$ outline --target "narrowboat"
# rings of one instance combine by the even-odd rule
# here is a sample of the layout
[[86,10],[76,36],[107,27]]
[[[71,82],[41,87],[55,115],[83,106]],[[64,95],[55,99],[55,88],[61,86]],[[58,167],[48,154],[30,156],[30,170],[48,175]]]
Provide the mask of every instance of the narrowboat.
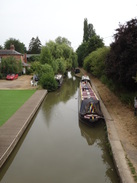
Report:
[[57,74],[56,76],[55,74],[55,78],[58,84],[58,87],[61,87],[63,80],[63,76],[61,74]]
[[91,83],[90,78],[87,76],[82,76],[80,83],[79,92],[79,120],[84,123],[88,125],[90,125],[100,120],[101,119],[103,119],[103,116],[100,105],[100,102],[93,89]]

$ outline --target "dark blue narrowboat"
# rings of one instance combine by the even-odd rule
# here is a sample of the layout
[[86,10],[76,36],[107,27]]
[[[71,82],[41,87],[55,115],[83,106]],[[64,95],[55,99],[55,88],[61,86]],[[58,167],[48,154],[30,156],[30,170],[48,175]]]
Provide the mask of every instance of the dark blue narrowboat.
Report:
[[91,82],[88,76],[82,76],[82,78],[80,82],[79,93],[79,120],[84,123],[88,125],[90,125],[100,120],[101,119],[103,119],[103,116],[100,105],[100,102],[93,89],[91,85]]

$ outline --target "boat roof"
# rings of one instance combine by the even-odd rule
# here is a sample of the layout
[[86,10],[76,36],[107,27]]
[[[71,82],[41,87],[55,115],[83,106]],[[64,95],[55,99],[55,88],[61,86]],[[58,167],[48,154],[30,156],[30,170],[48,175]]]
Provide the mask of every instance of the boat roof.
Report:
[[83,100],[90,98],[93,98],[94,100],[98,100],[98,99],[90,84],[90,82],[83,80],[80,82],[81,98]]
[[85,75],[84,76],[83,75],[81,79],[82,81],[85,80],[90,81],[90,80],[89,76]]
[[55,74],[55,79],[59,80],[63,77],[62,76],[61,74],[57,74],[56,76]]

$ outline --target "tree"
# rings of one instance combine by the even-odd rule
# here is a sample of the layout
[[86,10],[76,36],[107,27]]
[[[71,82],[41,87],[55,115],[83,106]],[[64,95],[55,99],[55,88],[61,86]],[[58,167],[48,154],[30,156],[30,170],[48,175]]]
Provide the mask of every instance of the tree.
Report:
[[85,69],[89,72],[90,72],[95,76],[99,78],[105,74],[105,61],[109,53],[110,49],[109,47],[101,47],[103,48],[98,48],[97,50],[90,53],[84,60],[84,69]]
[[55,41],[57,44],[65,44],[69,46],[71,46],[71,43],[67,38],[61,37],[60,36],[56,38]]
[[48,90],[49,91],[55,91],[53,90],[57,89],[57,83],[54,77],[54,75],[53,68],[48,64],[41,65],[43,64],[41,64],[39,68],[39,70],[37,70],[38,75],[40,79],[40,81],[39,81],[41,85],[43,88]]
[[74,68],[78,67],[77,55],[73,52],[69,60],[69,62],[73,63],[72,64],[72,68]]
[[53,77],[54,75],[54,73],[53,69],[50,65],[46,63],[47,64],[41,64],[41,69],[39,70],[37,70],[39,76],[43,75],[44,73],[48,73],[52,74]]
[[92,24],[88,24],[88,21],[86,17],[84,20],[84,31],[83,38],[83,42],[88,42],[90,38],[96,34]]
[[83,42],[87,42],[88,40],[88,22],[86,17],[84,20],[84,31],[83,38]]
[[46,45],[48,48],[52,56],[52,57],[54,60],[58,58],[62,57],[63,53],[62,46],[61,48],[61,43],[57,43],[53,41],[50,41],[46,43]]
[[41,63],[37,61],[35,63],[34,61],[31,65],[31,68],[37,75],[39,71],[41,74],[41,68],[42,70]]
[[101,36],[96,35],[96,33],[94,29],[92,24],[88,24],[88,22],[86,18],[84,20],[84,26],[83,41],[81,45],[77,48],[76,52],[78,56],[78,60],[79,66],[83,66],[83,62],[85,57],[93,51],[97,50],[96,49],[104,46],[103,40],[99,37]]
[[42,88],[47,89],[49,91],[53,91],[57,89],[57,83],[54,77],[55,76],[51,76],[53,75],[49,73],[44,73],[41,78],[40,81],[40,85],[41,83]]
[[40,62],[43,64],[48,63],[46,64],[50,64],[52,60],[52,56],[50,50],[47,46],[43,46],[41,50],[40,58]]
[[78,58],[78,64],[81,68],[83,65],[84,58],[89,54],[85,53],[87,52],[88,43],[87,42],[83,42],[77,49],[76,51]]
[[11,44],[14,45],[16,51],[18,51],[18,52],[23,54],[24,53],[26,52],[26,48],[23,42],[22,44],[19,40],[12,38],[11,38],[5,42],[4,45],[4,49],[10,49],[10,46]]
[[93,24],[88,24],[88,38],[89,40],[92,36],[96,35],[95,31],[93,27]]
[[41,43],[38,37],[34,38],[33,36],[29,44],[29,46],[28,53],[33,54],[40,54],[42,44]]
[[137,19],[133,19],[123,24],[125,25],[119,25],[119,27],[120,28],[116,29],[116,34],[114,35],[114,39],[115,41],[110,45],[111,49],[110,48],[110,53],[106,61],[106,72],[107,76],[113,80],[113,81],[118,83],[119,84],[124,86],[128,89],[133,90],[137,89],[137,84],[134,82],[133,77],[136,77],[137,67],[137,40]]
[[[41,53],[40,56],[40,60],[42,64],[47,63],[51,65],[54,69],[55,73],[60,71],[58,70],[60,70],[58,64],[57,66],[57,61],[59,60],[63,60],[64,64],[62,65],[65,65],[65,69],[69,69],[76,65],[78,65],[77,62],[77,58],[76,53],[75,53],[70,45],[70,42],[65,38],[59,37],[54,41],[48,41],[50,42],[46,43],[46,46],[42,47]],[[63,70],[62,74],[64,72]]]
[[64,74],[66,70],[66,63],[64,59],[62,58],[56,60],[58,64],[58,72],[62,74]]
[[2,58],[1,65],[0,63],[1,73],[4,75],[15,73],[21,73],[22,71],[22,67],[21,60],[19,61],[14,58],[16,57],[9,57],[5,58]]
[[104,46],[103,40],[100,38],[101,37],[95,34],[93,35],[92,35],[88,42],[87,49],[86,53],[87,55],[99,48],[105,47]]

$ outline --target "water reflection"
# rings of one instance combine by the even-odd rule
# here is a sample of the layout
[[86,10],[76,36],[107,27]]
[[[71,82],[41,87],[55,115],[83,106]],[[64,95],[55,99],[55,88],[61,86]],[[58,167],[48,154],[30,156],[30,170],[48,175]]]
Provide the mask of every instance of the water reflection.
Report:
[[102,160],[106,166],[107,167],[106,172],[106,176],[105,174],[106,179],[106,183],[109,179],[110,182],[114,183],[118,182],[117,183],[119,182],[118,176],[116,180],[115,178],[115,174],[116,170],[113,164],[112,163],[112,158],[109,153],[107,147],[106,142],[107,144],[107,140],[104,133],[104,130],[101,130],[104,128],[105,124],[103,120],[99,122],[100,123],[93,126],[89,128],[89,127],[84,124],[82,124],[79,120],[79,127],[81,132],[81,136],[85,138],[87,142],[88,145],[90,146],[94,145],[99,146],[99,147],[102,151],[102,156],[101,154]]
[[80,122],[79,121],[79,125],[81,133],[81,134],[86,140],[89,146],[90,145],[94,145],[92,144],[97,143],[103,141],[104,135],[104,131],[102,129],[103,125],[103,121],[100,121],[100,124],[96,124],[95,126],[89,127],[88,126],[83,124]]
[[[43,114],[45,117],[47,122],[47,126],[49,126],[49,122],[52,116],[54,115],[56,117],[58,116],[60,118],[59,112],[57,112],[57,108],[61,108],[59,109],[62,110],[62,106],[61,104],[62,102],[65,103],[69,100],[71,99],[69,98],[77,99],[77,97],[76,92],[79,86],[79,79],[76,79],[76,77],[72,75],[71,76],[71,72],[68,72],[68,76],[64,79],[63,85],[57,91],[48,93],[48,99],[47,97],[45,105],[42,106]],[[74,110],[72,106],[71,108],[73,110]]]

